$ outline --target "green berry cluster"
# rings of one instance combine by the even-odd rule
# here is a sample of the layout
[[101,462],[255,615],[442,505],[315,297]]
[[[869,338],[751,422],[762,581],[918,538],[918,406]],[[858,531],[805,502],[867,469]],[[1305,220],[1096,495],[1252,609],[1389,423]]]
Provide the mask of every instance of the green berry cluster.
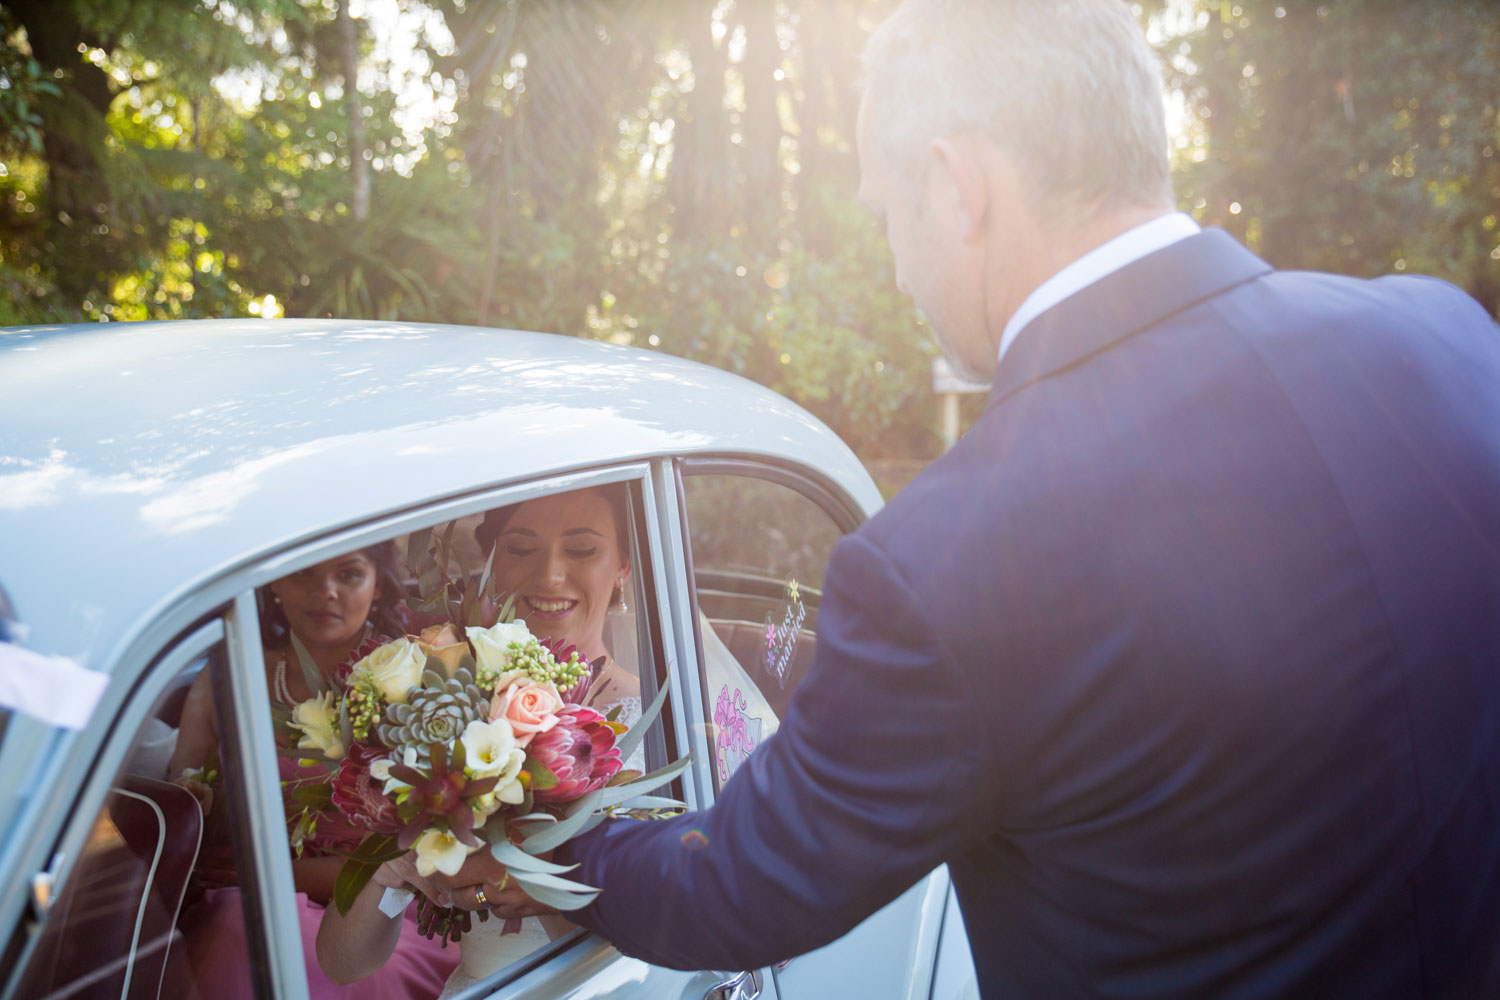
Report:
[[554,658],[550,651],[534,640],[526,643],[512,642],[509,647],[512,668],[521,670],[529,677],[539,683],[553,682],[559,690],[565,690],[577,684],[588,671],[588,665],[581,661],[575,650],[566,662],[560,662]]
[[372,729],[381,719],[380,695],[373,679],[367,675],[360,674],[353,679],[345,698],[345,704],[352,731],[357,741],[366,741]]

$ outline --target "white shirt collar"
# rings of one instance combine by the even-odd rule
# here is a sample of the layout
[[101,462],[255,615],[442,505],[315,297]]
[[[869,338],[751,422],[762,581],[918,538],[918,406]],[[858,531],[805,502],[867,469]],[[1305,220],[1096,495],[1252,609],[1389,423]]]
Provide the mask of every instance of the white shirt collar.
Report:
[[1188,214],[1176,212],[1164,215],[1132,228],[1090,251],[1067,265],[1036,288],[1022,303],[1003,329],[998,356],[1002,358],[1023,328],[1047,310],[1079,291],[1129,264],[1154,252],[1199,232],[1201,227]]

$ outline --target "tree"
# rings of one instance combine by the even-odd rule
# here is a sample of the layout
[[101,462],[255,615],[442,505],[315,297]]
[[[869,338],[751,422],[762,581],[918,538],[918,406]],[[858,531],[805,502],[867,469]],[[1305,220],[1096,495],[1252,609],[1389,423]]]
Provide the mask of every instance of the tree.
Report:
[[1365,276],[1405,270],[1436,274],[1463,286],[1494,314],[1500,311],[1500,13],[1488,2],[1397,3],[1386,0],[1342,0],[1315,5],[1281,0],[1208,0],[1193,5],[1191,29],[1163,46],[1194,121],[1178,176],[1179,196],[1204,221],[1230,228],[1277,267],[1319,269]]

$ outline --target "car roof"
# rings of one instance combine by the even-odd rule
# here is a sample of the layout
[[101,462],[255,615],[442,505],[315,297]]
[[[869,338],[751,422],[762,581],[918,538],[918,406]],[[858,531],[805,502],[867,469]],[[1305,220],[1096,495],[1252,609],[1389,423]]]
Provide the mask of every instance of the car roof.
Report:
[[875,486],[852,452],[815,417],[762,385],[669,355],[573,337],[414,323],[290,319],[201,321],[18,328],[0,331],[0,576],[31,649],[108,671],[121,646],[152,617],[200,583],[263,555],[337,528],[506,482],[662,455],[735,454],[794,463],[815,470],[869,512],[881,504]]

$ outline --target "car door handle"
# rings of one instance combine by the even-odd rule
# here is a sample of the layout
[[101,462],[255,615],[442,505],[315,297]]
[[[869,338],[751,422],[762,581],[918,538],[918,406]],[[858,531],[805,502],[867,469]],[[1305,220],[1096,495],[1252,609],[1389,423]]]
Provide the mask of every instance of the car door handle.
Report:
[[751,970],[738,973],[712,986],[704,995],[704,1000],[756,1000],[760,997],[762,986],[761,976],[759,970]]

